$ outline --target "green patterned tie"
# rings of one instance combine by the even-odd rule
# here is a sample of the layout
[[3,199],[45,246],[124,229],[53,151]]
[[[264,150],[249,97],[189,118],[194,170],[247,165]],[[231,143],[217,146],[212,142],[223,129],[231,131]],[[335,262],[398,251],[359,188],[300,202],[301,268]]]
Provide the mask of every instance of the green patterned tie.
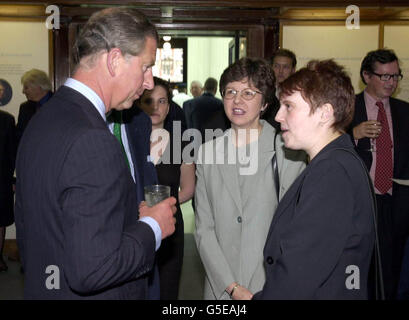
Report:
[[114,119],[114,123],[113,132],[114,136],[116,137],[120,144],[126,160],[127,162],[128,168],[130,169],[129,161],[122,141],[121,133],[122,113],[121,111],[112,110],[112,118]]

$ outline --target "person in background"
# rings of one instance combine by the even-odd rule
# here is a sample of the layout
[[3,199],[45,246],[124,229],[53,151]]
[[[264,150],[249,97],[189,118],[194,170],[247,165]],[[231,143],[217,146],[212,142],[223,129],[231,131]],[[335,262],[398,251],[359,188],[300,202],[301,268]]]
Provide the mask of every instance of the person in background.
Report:
[[354,112],[354,90],[349,77],[341,66],[331,60],[313,61],[280,84],[280,108],[275,119],[281,124],[282,136],[286,147],[295,150],[303,150],[308,154],[310,161],[306,168],[291,186],[280,202],[270,226],[264,249],[264,260],[266,268],[267,278],[262,290],[254,295],[253,299],[301,299],[305,300],[340,299],[367,299],[368,272],[374,245],[374,200],[372,196],[372,187],[364,165],[356,153],[346,130],[352,119]]
[[[362,62],[360,72],[361,78],[366,86],[365,90],[356,96],[355,105],[355,112],[350,131],[351,137],[356,146],[356,150],[364,162],[369,172],[375,187],[378,215],[378,225],[381,259],[386,299],[396,299],[397,290],[404,251],[405,243],[409,235],[409,186],[401,185],[392,181],[392,178],[403,179],[409,179],[409,103],[392,97],[397,88],[402,76],[398,58],[392,50],[386,49],[379,49],[368,53]],[[375,290],[372,285],[371,291]]]
[[191,82],[190,88],[190,92],[194,99],[202,95],[203,91],[203,87],[200,81],[195,80]]
[[24,295],[26,299],[146,299],[148,291],[148,273],[154,265],[155,253],[159,248],[162,240],[174,232],[176,199],[170,197],[152,207],[137,204],[132,156],[119,120],[111,128],[106,121],[114,111],[120,120],[123,110],[130,108],[135,100],[141,96],[144,90],[153,88],[152,67],[155,62],[158,39],[156,28],[143,14],[133,8],[115,7],[95,12],[81,30],[73,49],[74,73],[31,121],[20,143],[16,167],[17,177],[15,218],[18,244],[25,272]]
[[287,49],[278,49],[271,58],[271,64],[276,80],[276,96],[279,97],[279,84],[285,80],[296,71],[296,67],[297,63],[296,55],[291,51]]
[[196,170],[197,180],[195,196],[196,207],[195,214],[195,238],[197,247],[206,272],[204,295],[204,299],[250,299],[254,293],[262,289],[266,276],[262,252],[269,226],[278,203],[292,183],[305,167],[305,153],[285,149],[280,135],[264,120],[260,120],[260,115],[275,97],[275,81],[273,72],[267,61],[260,59],[242,58],[224,70],[220,80],[220,90],[226,114],[232,125],[222,136],[204,143],[199,150]]
[[13,191],[15,160],[17,147],[16,142],[16,133],[14,116],[4,111],[0,110],[0,272],[4,272],[8,270],[8,267],[2,256],[5,238],[6,227],[14,223],[14,193]]
[[17,125],[17,141],[19,142],[29,122],[35,113],[51,98],[52,94],[52,87],[50,79],[44,71],[36,69],[31,69],[23,74],[21,78],[21,83],[23,87],[23,93],[27,96],[27,101],[21,104],[19,110]]
[[194,128],[202,131],[204,123],[217,111],[223,110],[223,104],[221,100],[215,97],[217,91],[217,87],[218,83],[216,79],[210,77],[206,81],[204,87],[204,93],[200,96],[190,100],[186,101],[183,106],[183,109],[185,113],[188,128]]
[[193,109],[191,102],[192,100],[201,96],[203,92],[203,88],[201,83],[199,81],[195,80],[191,82],[190,89],[190,93],[192,94],[193,98],[185,101],[182,106],[185,116],[187,127],[188,128],[192,128],[192,123],[191,116]]
[[173,95],[172,101],[174,102],[181,107],[183,107],[184,102],[191,99],[192,97],[186,94],[187,91],[186,84],[182,83],[177,86],[177,89],[178,93]]
[[275,117],[278,111],[280,104],[278,99],[279,95],[279,84],[281,83],[291,75],[295,72],[297,63],[296,56],[293,52],[287,49],[278,49],[270,59],[272,68],[275,76],[276,82],[276,98],[268,109],[266,113],[264,113],[262,118],[269,122],[277,131],[280,131],[280,124],[275,121]]
[[[181,139],[183,132],[174,132],[171,125],[166,125],[172,98],[168,82],[154,76],[154,88],[151,90],[146,90],[138,101],[140,108],[148,114],[152,121],[152,127],[150,156],[155,166],[159,184],[166,185],[171,187],[171,196],[175,197],[178,201],[176,205],[177,209],[175,216],[176,218],[175,233],[163,241],[161,247],[158,251],[157,262],[159,270],[160,284],[160,300],[174,300],[178,298],[179,284],[183,262],[184,240],[184,228],[182,212],[179,205],[189,200],[193,197],[195,186],[195,166],[191,163],[189,164],[183,161],[181,153],[185,144]],[[178,156],[175,157],[175,152],[180,152]]]

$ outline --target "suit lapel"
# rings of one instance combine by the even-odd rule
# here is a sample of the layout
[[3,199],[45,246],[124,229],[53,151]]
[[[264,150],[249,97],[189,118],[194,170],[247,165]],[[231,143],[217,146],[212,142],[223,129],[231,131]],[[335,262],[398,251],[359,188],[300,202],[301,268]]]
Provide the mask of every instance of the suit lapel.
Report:
[[[267,167],[268,166],[272,166],[272,158],[275,153],[274,149],[273,142],[274,135],[267,131],[267,128],[263,128],[263,131],[259,138],[256,146],[250,146],[250,153],[251,161],[257,161],[257,172],[265,172]],[[259,177],[256,174],[252,175],[246,176],[247,181],[244,186],[243,195],[243,206],[246,206],[247,201],[252,198],[252,194],[257,187],[258,182],[257,177]],[[271,179],[274,179],[272,174]]]
[[294,182],[279,203],[274,216],[267,236],[266,243],[268,242],[274,228],[281,215],[285,212],[289,206],[294,204],[297,200],[298,194],[299,196],[299,191],[302,186],[305,177],[309,170],[308,165],[307,167]]
[[235,152],[236,152],[231,140],[231,129],[227,133],[227,140],[226,135],[222,136],[225,138],[218,140],[218,144],[216,146],[216,156],[223,154],[223,164],[217,167],[219,171],[227,190],[228,190],[237,208],[238,208],[241,214],[242,210],[242,202],[240,189],[237,172],[237,167],[234,160],[235,158]]
[[[144,167],[142,161],[147,160],[141,158],[141,152],[136,152],[136,150],[141,149],[141,147],[138,143],[138,140],[134,138],[139,136],[138,135],[142,134],[137,126],[131,126],[127,123],[125,126],[128,142],[128,144],[130,151],[133,163],[135,180],[136,186],[142,186],[143,184],[139,171],[136,169]],[[142,190],[138,190],[140,188],[136,188],[138,193],[142,193],[143,194]]]
[[99,113],[94,105],[87,98],[77,91],[69,87],[65,86],[61,86],[59,90],[53,95],[57,98],[63,97],[61,99],[72,101],[73,104],[78,107],[84,112],[86,116],[95,127],[104,128],[109,131],[109,129],[106,123]]
[[396,102],[392,97],[388,100],[390,101],[391,115],[392,120],[393,138],[393,148],[394,152],[393,165],[393,176],[396,177],[398,176],[397,171],[396,173],[397,168],[397,164],[399,161],[398,156],[399,158],[399,145],[400,147],[398,131],[399,133],[399,126],[399,116],[397,113]]
[[357,107],[355,111],[357,116],[356,118],[357,118],[358,123],[360,123],[368,120],[366,110],[364,96],[364,91],[356,96],[356,105]]

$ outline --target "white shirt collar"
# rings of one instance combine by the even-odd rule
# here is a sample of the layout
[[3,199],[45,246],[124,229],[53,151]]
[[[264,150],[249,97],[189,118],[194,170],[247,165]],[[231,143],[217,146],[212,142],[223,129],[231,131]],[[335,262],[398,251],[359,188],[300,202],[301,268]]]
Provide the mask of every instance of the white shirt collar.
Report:
[[106,122],[105,107],[105,106],[102,100],[95,91],[83,83],[79,81],[72,78],[68,78],[64,84],[64,85],[73,89],[85,96],[95,107],[105,122]]

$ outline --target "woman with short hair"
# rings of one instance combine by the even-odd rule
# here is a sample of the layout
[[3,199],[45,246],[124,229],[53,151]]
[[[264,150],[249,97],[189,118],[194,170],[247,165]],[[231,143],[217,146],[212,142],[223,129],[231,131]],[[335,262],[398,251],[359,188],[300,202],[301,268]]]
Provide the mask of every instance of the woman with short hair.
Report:
[[367,299],[368,272],[374,247],[374,207],[370,180],[365,167],[355,151],[350,137],[345,132],[352,119],[354,111],[354,90],[349,77],[343,68],[331,60],[313,61],[284,81],[280,87],[280,108],[275,119],[280,123],[285,146],[291,149],[303,150],[308,154],[310,161],[307,167],[290,188],[279,204],[270,228],[264,250],[267,279],[262,291],[256,294],[253,298],[262,299]]
[[231,129],[226,130],[223,135],[202,145],[198,154],[196,191],[195,195],[196,209],[196,226],[195,237],[198,250],[206,272],[204,299],[250,299],[254,292],[261,290],[265,280],[265,273],[262,252],[268,230],[278,202],[305,166],[305,153],[285,149],[280,135],[276,135],[275,129],[265,121],[260,119],[260,115],[271,103],[275,95],[275,78],[270,65],[263,59],[243,58],[228,67],[223,73],[220,80],[220,91],[223,98],[224,110],[231,123]]

